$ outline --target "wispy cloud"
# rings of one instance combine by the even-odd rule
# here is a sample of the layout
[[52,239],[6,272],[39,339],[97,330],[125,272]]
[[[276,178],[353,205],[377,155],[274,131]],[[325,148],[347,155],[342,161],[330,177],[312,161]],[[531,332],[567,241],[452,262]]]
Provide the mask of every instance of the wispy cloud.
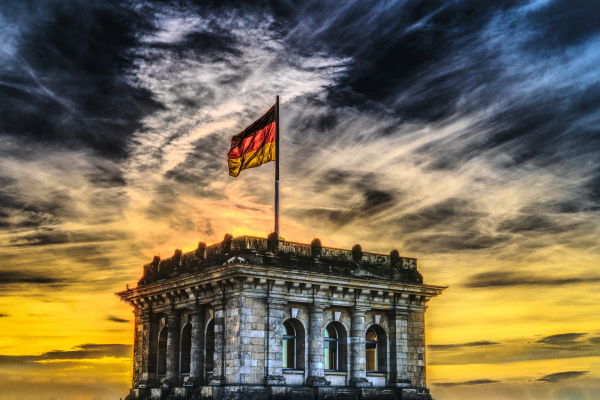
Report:
[[585,375],[589,373],[589,371],[563,371],[565,372],[552,373],[539,378],[537,381],[552,383],[555,383],[567,379],[578,377]]

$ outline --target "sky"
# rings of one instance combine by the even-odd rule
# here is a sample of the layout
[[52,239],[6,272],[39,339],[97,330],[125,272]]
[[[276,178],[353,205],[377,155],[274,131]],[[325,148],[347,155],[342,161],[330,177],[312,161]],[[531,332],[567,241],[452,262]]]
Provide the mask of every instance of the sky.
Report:
[[113,294],[138,280],[142,266],[155,255],[170,256],[177,247],[190,252],[199,241],[218,243],[225,233],[266,236],[273,228],[273,163],[243,172],[238,178],[228,177],[226,158],[230,140],[281,97],[281,233],[285,239],[308,243],[316,236],[327,246],[350,248],[358,242],[365,251],[388,253],[396,247],[403,256],[416,257],[426,282],[450,287],[430,302],[426,317],[428,385],[437,400],[504,399],[593,400],[600,391],[600,73],[600,2],[575,0],[487,1],[187,1],[7,0],[0,7],[0,367],[0,400],[56,399],[105,400],[125,397],[131,380],[132,310]]

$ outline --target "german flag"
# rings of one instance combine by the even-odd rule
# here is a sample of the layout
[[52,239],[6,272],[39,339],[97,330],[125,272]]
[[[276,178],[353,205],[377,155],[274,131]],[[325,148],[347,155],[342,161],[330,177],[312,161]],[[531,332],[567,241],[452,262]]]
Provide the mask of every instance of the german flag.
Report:
[[230,150],[227,155],[228,159],[229,175],[237,177],[242,170],[257,167],[267,162],[276,160],[277,110],[276,104],[261,117],[239,134],[232,137]]

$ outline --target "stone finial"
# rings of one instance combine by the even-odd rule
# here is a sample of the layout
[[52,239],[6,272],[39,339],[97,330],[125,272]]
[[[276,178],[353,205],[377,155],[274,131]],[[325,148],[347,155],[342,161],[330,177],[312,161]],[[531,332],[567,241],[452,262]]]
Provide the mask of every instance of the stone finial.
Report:
[[311,251],[312,257],[316,258],[320,256],[322,251],[322,245],[320,239],[316,238],[312,240],[311,245]]
[[202,260],[206,259],[205,258],[206,246],[207,248],[206,243],[201,241],[202,242],[199,242],[197,247],[195,251],[195,255],[197,259]]
[[273,253],[276,253],[278,249],[278,245],[279,239],[276,234],[277,233],[273,232],[268,235],[267,242],[267,246],[269,251]]
[[395,249],[393,249],[390,253],[390,262],[392,267],[400,267],[401,265],[401,258],[399,254],[399,251]]
[[177,262],[178,264],[181,259],[182,255],[183,254],[181,249],[175,249],[174,253],[172,257],[173,261]]
[[361,261],[363,253],[360,244],[357,244],[352,247],[352,257],[354,262],[357,263]]
[[233,237],[232,235],[227,233],[228,234],[225,234],[224,238],[221,244],[224,253],[230,253],[231,251]]

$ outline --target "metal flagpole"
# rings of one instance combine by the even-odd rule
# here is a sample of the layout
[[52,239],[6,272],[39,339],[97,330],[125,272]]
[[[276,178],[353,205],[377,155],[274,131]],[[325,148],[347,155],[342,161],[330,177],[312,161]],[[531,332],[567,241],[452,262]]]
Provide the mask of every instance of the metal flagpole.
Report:
[[274,196],[275,208],[275,220],[274,231],[276,235],[277,239],[279,239],[279,171],[280,143],[279,110],[279,97],[277,94],[276,99],[276,149],[275,182],[275,192]]

